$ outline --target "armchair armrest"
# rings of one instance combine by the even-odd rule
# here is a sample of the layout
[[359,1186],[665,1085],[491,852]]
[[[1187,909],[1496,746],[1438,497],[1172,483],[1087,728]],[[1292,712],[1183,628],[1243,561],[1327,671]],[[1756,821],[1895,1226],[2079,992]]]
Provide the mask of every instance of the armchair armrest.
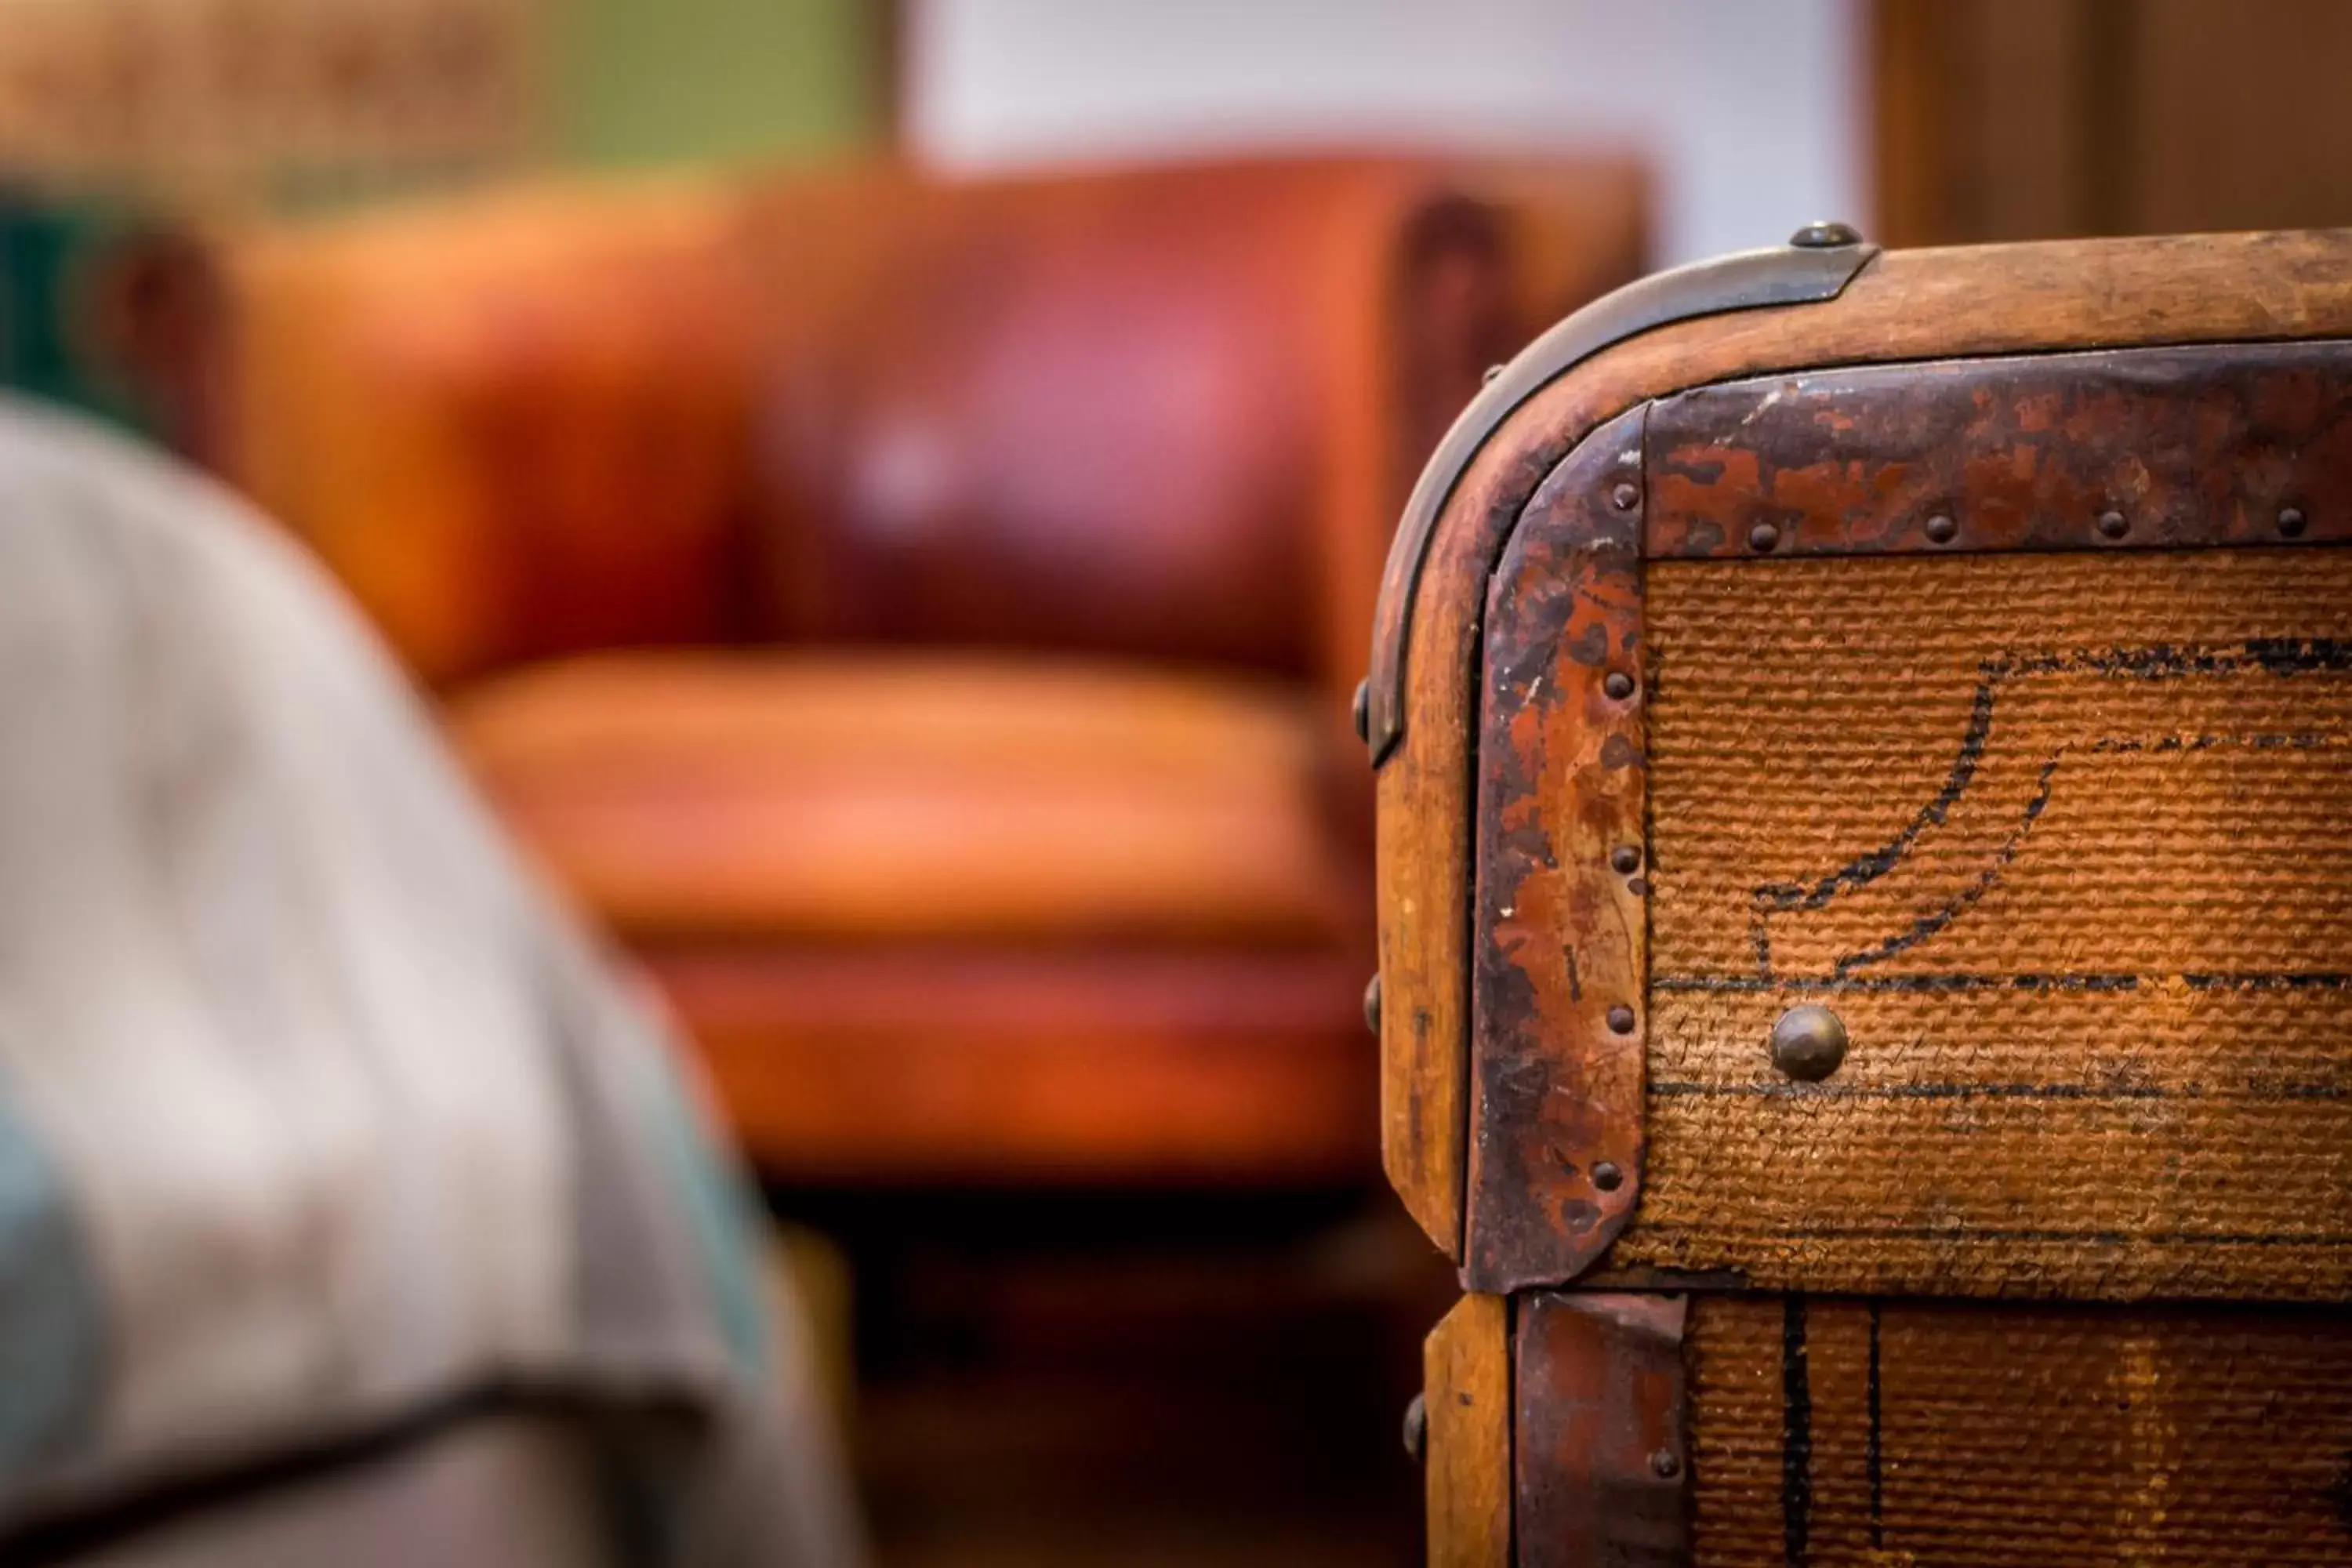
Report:
[[722,559],[736,546],[744,483],[753,291],[734,243],[739,198],[717,187],[683,184],[476,198],[316,226],[260,231],[228,242],[230,416],[221,466],[327,561],[418,675],[439,683],[531,656],[620,643],[709,639],[728,630]]

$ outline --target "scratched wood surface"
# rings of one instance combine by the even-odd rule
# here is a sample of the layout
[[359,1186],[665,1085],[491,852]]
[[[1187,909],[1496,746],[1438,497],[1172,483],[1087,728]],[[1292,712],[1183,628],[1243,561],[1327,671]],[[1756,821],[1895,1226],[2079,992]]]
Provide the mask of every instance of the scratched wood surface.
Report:
[[1511,1383],[1508,1301],[1500,1296],[1464,1296],[1432,1331],[1424,1343],[1424,1405],[1427,1420],[1424,1456],[1428,1560],[1433,1568],[1510,1568],[1512,1521]]
[[1462,477],[1440,521],[1409,626],[1405,734],[1379,772],[1379,863],[1384,1013],[1384,1145],[1389,1173],[1409,1208],[1448,1255],[1460,1258],[1466,1121],[1452,1112],[1468,1071],[1470,844],[1480,619],[1499,544],[1549,470],[1595,425],[1645,399],[1712,381],[1782,368],[2130,344],[2326,337],[2352,331],[2352,231],[2089,241],[1890,253],[1879,257],[1835,302],[1710,317],[1651,331],[1606,353],[1551,384],[1505,423]]
[[2337,1312],[1890,1302],[1769,1297],[1695,1297],[1688,1328],[1695,1562],[1706,1568],[2089,1568],[2095,1564],[2340,1564],[2352,1560],[2352,1328]]
[[[1652,818],[1648,1155],[1642,1207],[1610,1263],[1734,1271],[1760,1287],[1916,1293],[2340,1299],[2352,1290],[2352,550],[2314,549],[1654,563],[1647,575]],[[1799,1002],[1832,1007],[1852,1037],[1843,1068],[1822,1083],[1799,1083],[1774,1069],[1767,1043],[1774,1019]]]

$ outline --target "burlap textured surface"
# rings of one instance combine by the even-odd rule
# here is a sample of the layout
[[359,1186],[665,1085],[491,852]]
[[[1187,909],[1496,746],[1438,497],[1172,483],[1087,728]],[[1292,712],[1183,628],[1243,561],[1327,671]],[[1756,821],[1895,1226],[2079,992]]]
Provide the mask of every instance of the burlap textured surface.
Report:
[[1704,1296],[1695,1300],[1689,1331],[1695,1562],[1711,1568],[1808,1563],[1817,1568],[2067,1568],[2130,1563],[2312,1565],[2352,1561],[2352,1328],[2317,1309],[2283,1314],[2221,1307],[2108,1309]]
[[[2352,1289],[2352,552],[2250,550],[1657,563],[1646,578],[1652,870],[1649,1146],[1641,1210],[1613,1261],[1737,1269],[1759,1286],[1916,1293],[2340,1299]],[[1822,1084],[1797,1084],[1773,1069],[1766,1039],[1783,1009],[1807,1000],[1838,1011],[1853,1041],[1843,1068]]]

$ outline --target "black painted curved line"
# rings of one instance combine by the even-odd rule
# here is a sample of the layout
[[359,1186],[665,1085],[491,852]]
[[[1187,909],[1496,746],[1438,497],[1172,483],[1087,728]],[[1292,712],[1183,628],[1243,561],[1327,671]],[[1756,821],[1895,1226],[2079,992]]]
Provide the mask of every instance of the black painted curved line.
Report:
[[[2079,670],[2120,679],[2168,680],[2253,669],[2279,677],[2352,670],[2352,641],[2251,638],[2231,652],[2165,644],[2015,656],[1985,660],[1954,763],[1935,795],[1888,840],[1811,884],[1765,883],[1751,891],[1751,937],[1758,957],[1759,979],[1772,980],[1769,918],[1772,913],[1822,909],[1842,893],[1865,886],[1897,868],[1927,828],[1942,825],[1973,782],[1989,740],[2000,688],[2014,678]],[[1875,962],[1924,940],[1983,896],[2022,839],[2022,828],[1998,850],[1996,863],[1959,900],[1881,947],[1839,960],[1840,967]],[[2067,748],[2045,762],[2039,797],[2027,809],[2026,827],[2047,804],[2051,771]],[[2284,747],[2325,743],[2326,738],[2283,734],[2271,742]],[[2225,742],[2221,737],[2200,736],[2168,749],[2200,749]],[[2094,749],[2132,749],[2110,737],[2092,743]]]
[[1937,910],[1915,921],[1908,929],[1885,939],[1875,947],[1836,959],[1832,973],[1842,977],[1858,968],[1896,956],[1946,929],[1954,920],[1981,900],[2014,859],[2050,800],[2054,777],[2064,754],[2063,751],[2045,760],[2039,775],[2036,791],[2027,803],[2019,827],[1997,848],[1992,861],[1969,885]]
[[1964,731],[1957,757],[1938,792],[1885,844],[1859,857],[1808,888],[1800,884],[1763,884],[1751,896],[1759,910],[1767,912],[1822,908],[1841,891],[1860,888],[1893,870],[1926,828],[1944,823],[1974,778],[1990,731],[1997,687],[2011,671],[2006,662],[1987,661],[1973,700],[1969,721]]

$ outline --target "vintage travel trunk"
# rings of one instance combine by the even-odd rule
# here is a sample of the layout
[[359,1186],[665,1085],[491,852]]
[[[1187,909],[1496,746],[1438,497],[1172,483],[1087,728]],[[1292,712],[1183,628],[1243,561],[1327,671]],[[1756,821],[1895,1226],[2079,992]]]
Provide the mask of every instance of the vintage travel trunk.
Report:
[[1788,246],[1651,278],[1569,319],[1491,379],[1423,476],[1394,544],[1360,717],[1378,769],[1386,1160],[1398,1192],[1460,1269],[1467,1295],[1428,1342],[1425,1429],[1433,1562],[1452,1564],[2352,1563],[2352,233],[2203,237],[1881,254],[1841,225],[1815,225]]

